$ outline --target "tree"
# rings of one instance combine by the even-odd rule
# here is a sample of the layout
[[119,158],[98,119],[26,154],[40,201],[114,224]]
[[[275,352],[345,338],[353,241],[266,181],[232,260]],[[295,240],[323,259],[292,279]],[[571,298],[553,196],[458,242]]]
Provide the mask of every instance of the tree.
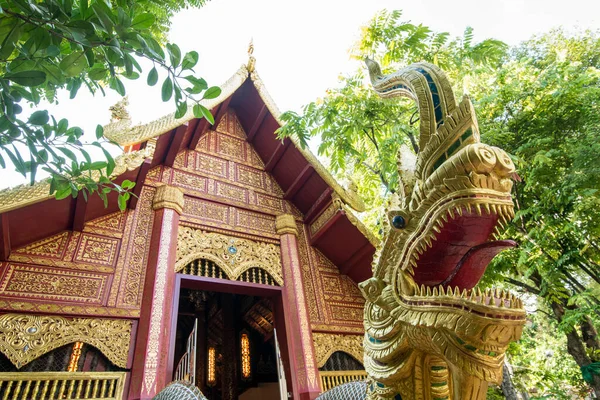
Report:
[[493,74],[480,77],[473,97],[480,100],[477,105],[484,141],[501,146],[514,156],[522,180],[515,185],[515,199],[519,209],[506,235],[519,239],[520,249],[500,256],[490,268],[490,279],[502,279],[526,292],[536,295],[549,310],[559,329],[566,335],[568,351],[581,369],[583,376],[600,398],[600,344],[597,332],[600,320],[600,250],[598,244],[600,229],[599,197],[600,181],[600,165],[598,156],[600,149],[600,112],[597,99],[600,94],[600,35],[590,32],[571,37],[558,30],[526,42],[514,51],[501,70]]
[[[358,190],[367,203],[374,207],[364,217],[366,223],[375,229],[379,218],[379,209],[387,194],[395,192],[398,184],[397,155],[402,147],[404,153],[418,153],[418,115],[416,105],[409,100],[388,102],[381,100],[365,81],[364,69],[360,69],[352,76],[342,77],[338,88],[328,90],[325,97],[307,105],[301,115],[291,112],[284,113],[281,118],[287,123],[280,131],[281,137],[295,135],[304,146],[312,136],[322,140],[317,153],[327,157],[334,173],[351,175],[352,179],[361,183]],[[460,86],[469,75],[497,65],[508,47],[502,42],[490,38],[474,45],[472,28],[467,28],[463,36],[451,40],[448,33],[435,33],[425,26],[401,21],[401,11],[383,11],[376,14],[367,26],[363,27],[361,37],[351,50],[351,57],[362,61],[367,56],[381,61],[383,72],[388,73],[410,63],[424,60],[441,65]]]
[[[54,102],[57,90],[68,90],[72,100],[83,86],[93,93],[109,88],[124,96],[125,90],[122,79],[138,79],[143,71],[138,60],[145,59],[154,63],[147,76],[148,85],[156,85],[158,80],[157,67],[166,70],[168,76],[162,83],[162,101],[174,101],[178,118],[187,112],[188,102],[194,103],[193,111],[196,117],[212,120],[210,112],[198,102],[202,99],[213,98],[221,94],[218,87],[209,87],[204,79],[194,76],[193,69],[198,61],[198,52],[192,51],[182,55],[178,45],[163,42],[171,15],[182,7],[203,5],[204,0],[133,1],[77,0],[0,0],[0,167],[5,168],[10,164],[33,184],[39,168],[50,174],[50,191],[58,199],[77,195],[81,191],[84,197],[95,192],[106,202],[108,192],[119,191],[119,206],[123,209],[134,183],[125,181],[120,187],[109,179],[115,164],[106,146],[101,125],[96,128],[96,140],[89,144],[82,143],[83,129],[70,125],[67,119],[56,120],[45,110],[38,109],[43,101]],[[93,161],[88,152],[90,145],[102,149],[107,161]],[[23,112],[25,104],[36,110],[31,113]],[[92,178],[94,170],[100,173],[100,180]]]
[[[563,352],[568,352],[581,370],[577,373],[591,386],[599,398],[600,350],[597,333],[600,310],[600,246],[598,239],[600,220],[598,187],[600,183],[599,86],[600,41],[597,34],[589,32],[571,38],[559,31],[531,40],[510,52],[503,43],[490,39],[474,44],[471,28],[462,37],[452,40],[445,33],[434,33],[429,28],[400,21],[401,13],[382,11],[362,31],[362,36],[350,53],[357,58],[369,56],[380,61],[386,74],[410,63],[423,60],[433,62],[445,69],[455,84],[455,94],[467,90],[475,102],[484,142],[500,146],[514,156],[522,181],[515,184],[515,198],[518,211],[505,236],[519,240],[521,248],[503,253],[488,269],[483,284],[511,285],[533,297],[532,302],[551,319],[545,326],[556,327],[564,336]],[[329,90],[323,98],[306,106],[302,115],[287,113],[282,117],[289,123],[280,130],[281,136],[294,135],[303,143],[314,137],[321,138],[319,154],[326,156],[333,171],[339,175],[349,174],[358,185],[359,192],[372,207],[362,218],[376,232],[381,209],[387,196],[395,191],[398,183],[396,160],[398,152],[410,156],[418,151],[416,108],[412,102],[387,102],[377,98],[366,82],[362,70],[352,76],[341,79],[341,87]],[[559,387],[565,379],[572,379],[567,386],[577,387],[582,381],[574,378],[572,365],[564,375],[544,375],[553,381],[548,387]]]

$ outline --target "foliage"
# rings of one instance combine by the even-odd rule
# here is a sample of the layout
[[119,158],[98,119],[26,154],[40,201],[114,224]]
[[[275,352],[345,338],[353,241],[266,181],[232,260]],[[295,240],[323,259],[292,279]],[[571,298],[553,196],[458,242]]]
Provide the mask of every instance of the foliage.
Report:
[[[29,175],[32,185],[40,168],[51,175],[51,191],[58,199],[77,195],[81,189],[84,196],[96,192],[106,202],[108,192],[119,191],[119,206],[123,208],[134,183],[116,185],[108,179],[115,165],[113,158],[105,148],[107,143],[102,138],[103,131],[101,125],[96,128],[96,140],[88,145],[82,143],[83,130],[70,125],[67,119],[57,120],[39,107],[43,101],[55,102],[57,90],[66,89],[73,100],[82,86],[94,93],[109,88],[124,96],[125,88],[121,78],[138,79],[143,70],[137,60],[141,58],[149,60],[154,64],[147,77],[147,85],[156,85],[158,78],[157,68],[164,68],[168,74],[162,85],[162,101],[174,101],[178,118],[187,112],[188,101],[195,103],[193,109],[196,117],[212,119],[211,113],[198,102],[203,98],[213,98],[219,95],[220,89],[216,87],[209,88],[204,80],[194,76],[193,69],[198,61],[198,53],[194,51],[182,54],[177,44],[167,43],[164,47],[160,41],[167,26],[168,19],[174,11],[188,5],[201,5],[201,1],[184,2],[169,0],[159,13],[159,4],[156,0],[139,2],[94,0],[0,0],[0,166],[5,169],[9,161],[22,176]],[[88,153],[89,146],[99,147],[105,153],[106,161],[93,161]],[[92,179],[92,171],[99,171],[103,177],[98,181]],[[29,114],[23,110],[25,104],[36,110]]]
[[589,364],[600,361],[600,344],[597,333],[600,322],[600,250],[598,243],[600,228],[600,165],[598,157],[600,150],[600,111],[597,100],[600,95],[600,36],[590,31],[570,38],[561,31],[554,31],[524,43],[513,51],[510,58],[497,73],[479,76],[474,88],[484,141],[501,146],[513,155],[522,181],[515,184],[515,197],[519,210],[506,235],[520,240],[520,249],[500,255],[488,270],[488,278],[504,280],[538,296],[539,300],[551,308],[559,329],[571,339],[569,350],[596,391],[600,390],[599,374],[594,378]]
[[[359,193],[367,203],[376,206],[364,216],[365,222],[377,231],[379,208],[387,194],[395,192],[398,184],[397,157],[400,150],[407,153],[417,153],[418,117],[416,105],[410,101],[383,101],[370,89],[362,69],[352,75],[341,78],[339,87],[328,90],[325,97],[307,105],[301,115],[291,112],[284,113],[281,118],[287,123],[279,132],[280,136],[295,136],[303,146],[312,137],[318,137],[321,141],[318,153],[327,157],[333,172],[339,175],[350,175],[354,181],[360,182]],[[383,11],[376,14],[363,30],[360,38],[351,51],[351,56],[362,61],[366,56],[380,60],[385,74],[409,63],[425,60],[438,63],[450,73],[458,84],[466,81],[471,73],[497,65],[505,52],[506,44],[490,38],[478,43],[473,43],[473,30],[467,27],[463,36],[451,40],[448,33],[437,33],[424,26],[401,21],[401,11]]]
[[[600,194],[600,104],[600,36],[591,31],[570,37],[558,30],[533,39],[509,51],[502,42],[487,40],[474,44],[471,29],[467,29],[463,37],[451,40],[447,34],[433,32],[427,27],[400,21],[401,13],[382,11],[363,29],[361,38],[350,52],[356,58],[370,57],[381,61],[384,74],[416,61],[426,60],[442,66],[457,86],[455,93],[467,90],[475,101],[483,142],[502,147],[512,155],[519,170],[520,182],[515,183],[516,218],[509,225],[506,237],[518,239],[520,248],[503,253],[488,267],[483,284],[513,285],[534,299],[531,303],[540,309],[548,310],[545,322],[540,317],[535,324],[545,328],[530,328],[513,354],[515,361],[526,363],[533,355],[533,349],[548,339],[556,345],[557,353],[568,351],[574,361],[560,369],[540,362],[534,374],[516,374],[517,385],[538,379],[548,397],[560,398],[566,386],[582,388],[582,371],[595,392],[600,396],[600,377],[594,371],[600,356],[600,343],[597,330],[600,325]],[[396,155],[418,152],[414,104],[407,102],[389,102],[376,98],[365,81],[362,70],[351,76],[342,78],[339,88],[329,90],[323,98],[306,106],[302,115],[287,112],[283,118],[289,123],[279,131],[281,136],[293,135],[304,145],[311,138],[321,138],[319,154],[328,157],[333,173],[350,175],[358,185],[359,192],[373,208],[362,218],[377,232],[377,219],[387,196],[395,191],[398,181]],[[563,338],[547,335],[547,331],[563,333]]]

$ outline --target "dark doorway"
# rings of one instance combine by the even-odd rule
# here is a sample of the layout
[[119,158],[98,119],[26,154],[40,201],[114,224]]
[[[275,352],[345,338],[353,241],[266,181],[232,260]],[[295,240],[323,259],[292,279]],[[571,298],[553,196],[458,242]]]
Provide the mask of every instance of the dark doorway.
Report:
[[[176,291],[179,295],[173,302],[173,312],[177,314],[171,333],[173,346],[170,353],[173,373],[177,370],[178,362],[183,359],[182,364],[196,363],[192,373],[197,386],[209,400],[260,400],[281,398],[279,378],[281,372],[276,346],[276,334],[278,339],[285,371],[288,376],[286,342],[281,288],[266,285],[228,281],[224,279],[189,276],[177,274]],[[196,321],[197,325],[195,339],[195,360],[190,362],[188,340]]]

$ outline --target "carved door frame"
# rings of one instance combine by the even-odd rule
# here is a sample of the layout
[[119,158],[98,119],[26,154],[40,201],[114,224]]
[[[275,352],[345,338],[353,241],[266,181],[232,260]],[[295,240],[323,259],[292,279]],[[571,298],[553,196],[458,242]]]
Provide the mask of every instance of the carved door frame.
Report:
[[[287,312],[289,305],[284,301],[285,295],[285,287],[273,286],[197,276],[176,273],[171,310],[172,315],[178,316],[180,289],[188,289],[262,297],[270,298],[273,304],[273,311],[278,341],[284,366],[288,392],[292,394],[292,399],[299,399],[299,392],[295,378],[295,374],[289,361],[289,356],[295,354],[293,343],[288,341],[289,312]],[[172,376],[174,370],[175,344],[175,339],[177,327],[177,318],[171,318],[170,341],[167,372],[168,376]]]

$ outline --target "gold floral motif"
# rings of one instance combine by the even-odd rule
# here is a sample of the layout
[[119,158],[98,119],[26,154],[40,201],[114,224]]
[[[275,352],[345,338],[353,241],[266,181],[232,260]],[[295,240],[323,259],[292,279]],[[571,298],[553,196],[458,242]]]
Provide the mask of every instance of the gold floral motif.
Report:
[[207,179],[203,177],[193,174],[186,173],[181,171],[175,170],[173,173],[172,185],[173,184],[177,186],[182,187],[192,192],[192,193],[201,195],[207,193]]
[[163,357],[160,352],[161,333],[165,327],[162,322],[164,318],[164,306],[167,287],[166,283],[169,272],[169,254],[171,251],[171,243],[173,239],[171,236],[175,214],[171,211],[167,211],[164,215],[160,231],[161,235],[159,244],[154,293],[152,300],[148,345],[145,356],[144,381],[146,394],[153,394],[156,390],[156,380],[159,358]]
[[220,133],[216,133],[217,141],[217,149],[216,153],[223,156],[227,158],[231,158],[242,161],[247,161],[246,156],[246,143],[244,140],[228,136]]
[[215,195],[228,199],[244,203],[248,203],[248,197],[247,190],[239,187],[218,181],[215,181]]
[[83,233],[80,244],[74,260],[76,263],[77,261],[94,264],[101,264],[109,266],[113,265],[116,259],[119,242],[119,239],[107,238]]
[[134,307],[139,307],[141,303],[142,290],[144,283],[146,265],[148,256],[150,239],[154,217],[154,213],[152,210],[152,205],[155,189],[148,187],[144,187],[141,192],[135,214],[133,236],[127,253],[128,257],[126,261],[126,272],[121,282],[120,295],[117,302],[117,306]]
[[216,263],[228,276],[232,280],[237,280],[245,270],[255,267],[260,268],[268,272],[280,286],[283,286],[283,280],[279,246],[274,244],[233,237],[212,232],[208,232],[180,225],[178,237],[177,260],[175,266],[175,272],[181,271],[188,263],[198,259],[207,259]]
[[60,233],[38,241],[23,247],[13,252],[18,254],[40,256],[60,259],[65,249],[69,236],[68,230]]
[[98,235],[117,237],[121,237],[124,229],[127,215],[127,211],[125,212],[117,211],[117,212],[109,214],[105,216],[97,218],[91,221],[86,222],[83,231],[94,233]]
[[86,272],[72,271],[34,266],[9,264],[3,277],[0,287],[0,295],[23,298],[37,298],[47,300],[52,300],[95,303],[100,304],[107,285],[108,276],[104,274],[97,274]]
[[334,217],[337,212],[341,211],[339,205],[334,202],[332,202],[315,220],[310,226],[310,231],[313,236]]
[[265,178],[266,172],[261,171],[253,168],[238,164],[236,164],[236,181],[259,189],[265,189],[263,178]]
[[322,368],[333,353],[338,351],[342,351],[350,355],[358,361],[362,363],[363,361],[363,347],[362,345],[364,337],[360,335],[337,334],[313,332],[313,336],[315,351],[315,355],[318,368]]
[[192,198],[188,198],[185,203],[184,210],[184,214],[193,215],[222,224],[229,224],[229,207],[224,205],[204,200]]
[[247,228],[249,229],[262,231],[271,233],[275,233],[275,218],[272,216],[249,211],[237,209],[235,224],[236,227]]
[[216,176],[228,179],[228,164],[226,160],[206,154],[198,152],[196,152],[196,161],[193,169],[197,172],[205,173],[209,173]]
[[94,305],[80,305],[42,302],[37,301],[33,302],[13,299],[8,300],[0,299],[0,310],[20,312],[26,312],[47,313],[73,315],[84,315],[91,316],[129,318],[139,318],[140,314],[139,308],[135,309],[129,308],[93,306]]
[[18,369],[49,351],[67,344],[79,341],[90,344],[98,349],[113,363],[122,368],[126,368],[131,338],[132,320],[116,319],[67,318],[56,316],[13,314],[5,314],[0,317],[0,350]]

